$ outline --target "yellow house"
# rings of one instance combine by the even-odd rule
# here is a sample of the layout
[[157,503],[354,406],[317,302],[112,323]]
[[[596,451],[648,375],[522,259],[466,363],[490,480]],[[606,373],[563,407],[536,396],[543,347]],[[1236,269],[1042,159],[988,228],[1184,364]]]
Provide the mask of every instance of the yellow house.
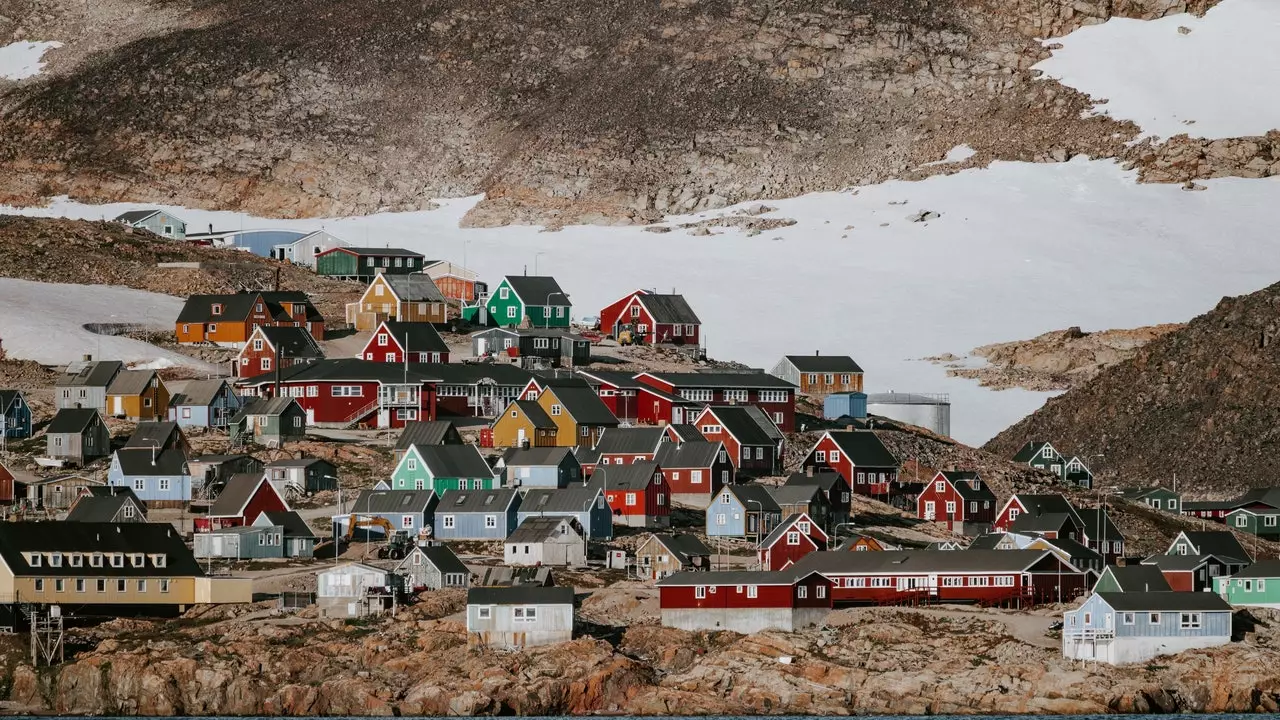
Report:
[[529,447],[552,447],[556,445],[557,426],[536,401],[518,400],[512,402],[492,424],[493,443],[495,447],[524,447],[527,443]]
[[447,320],[445,297],[429,276],[415,273],[406,275],[392,275],[380,274],[374,278],[358,302],[346,304],[346,321],[360,331],[375,330],[383,321],[415,322],[444,324]]
[[100,616],[104,614],[174,616],[201,602],[251,602],[251,586],[238,579],[206,578],[194,556],[170,523],[89,523],[85,522],[0,522],[0,602],[14,602],[61,605],[65,616],[82,613]]
[[619,426],[619,422],[612,412],[586,383],[549,381],[539,395],[537,402],[557,428],[554,445],[559,447],[594,446],[605,429]]
[[107,389],[107,415],[125,418],[136,421],[154,420],[167,418],[170,395],[166,386],[154,370],[125,370],[118,374]]

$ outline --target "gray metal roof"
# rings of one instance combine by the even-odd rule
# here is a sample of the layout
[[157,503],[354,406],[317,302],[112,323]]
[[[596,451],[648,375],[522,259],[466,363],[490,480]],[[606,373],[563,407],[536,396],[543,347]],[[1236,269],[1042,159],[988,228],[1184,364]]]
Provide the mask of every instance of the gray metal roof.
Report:
[[346,246],[330,249],[345,251],[355,255],[389,256],[393,257],[395,256],[424,258],[422,254],[401,248],[383,247],[362,247]]
[[171,447],[181,436],[181,431],[175,421],[148,421],[137,424],[124,447],[136,448]]
[[705,441],[705,437],[695,425],[689,424],[673,424],[666,427],[671,432],[682,442]]
[[764,414],[754,406],[735,405],[737,406],[712,406],[708,408],[724,429],[728,433],[741,444],[753,446],[774,446],[778,438],[763,427],[752,410],[761,415]]
[[296,405],[296,399],[291,397],[260,397],[250,401],[239,410],[232,421],[237,421],[244,417],[251,415],[256,416],[274,416],[283,414],[292,405]]
[[718,455],[724,447],[721,442],[689,441],[677,444],[669,442],[661,444],[654,460],[664,469],[671,469],[708,468],[715,464]]
[[785,486],[769,487],[768,492],[780,506],[787,505],[808,504],[813,502],[816,498],[825,497],[822,488],[816,485],[783,485]]
[[303,468],[320,463],[337,468],[332,462],[320,458],[308,457],[303,458],[274,460],[265,465],[266,468]]
[[512,402],[522,413],[529,422],[537,429],[557,429],[555,423],[536,401],[528,400],[516,400]]
[[1023,533],[1056,532],[1069,525],[1076,527],[1072,515],[1064,513],[1044,513],[1042,514],[1019,514],[1009,526],[1009,531],[1017,533]]
[[377,490],[367,489],[361,491],[351,509],[352,514],[368,513],[373,514],[406,513],[417,513],[426,512],[431,506],[435,493],[430,490]]
[[767,548],[771,547],[779,541],[783,535],[790,531],[795,524],[807,515],[803,513],[792,513],[785,518],[759,543],[759,547],[763,548]]
[[1200,555],[1176,555],[1156,554],[1142,560],[1142,564],[1155,566],[1164,571],[1177,571],[1186,572],[1193,571],[1211,560],[1221,560],[1215,556],[1206,554]]
[[179,476],[188,475],[186,454],[181,450],[172,448],[156,450],[151,448],[127,447],[116,451],[116,456],[124,476],[130,477]]
[[863,372],[862,368],[849,356],[828,355],[790,355],[786,356],[786,360],[801,373],[843,373],[854,374]]
[[107,389],[108,395],[135,396],[142,395],[151,390],[151,383],[153,379],[158,379],[154,370],[125,370],[118,374]]
[[1199,553],[1213,555],[1225,559],[1250,560],[1252,557],[1231,531],[1185,531],[1179,534],[1186,538]]
[[525,518],[504,542],[511,543],[538,543],[548,541],[565,534],[560,531],[562,527],[567,528],[569,532],[576,534],[566,517],[552,517],[530,516]]
[[525,491],[519,513],[536,513],[540,512],[559,513],[578,513],[588,511],[602,493],[599,487],[580,486],[560,489],[536,488]]
[[204,577],[204,572],[171,523],[135,523],[47,522],[0,522],[0,555],[10,570],[17,576],[64,576],[71,574],[65,566],[50,566],[47,562],[31,568],[24,553],[136,553],[165,556],[164,571],[159,573],[150,557],[139,567],[127,561],[119,568],[106,563],[92,570],[94,575],[110,577],[154,577],[158,575],[173,577]]
[[969,550],[962,552],[919,550],[873,552],[814,552],[803,557],[795,566],[820,573],[901,574],[940,572],[1022,572],[1050,554],[1048,550]]
[[822,471],[810,475],[806,472],[799,472],[791,474],[785,482],[785,486],[798,486],[811,485],[821,488],[824,492],[831,493],[840,483],[845,482],[843,476],[836,472]]
[[595,448],[603,454],[643,454],[656,453],[662,444],[668,444],[664,438],[666,437],[664,428],[654,426],[652,427],[616,427],[605,430],[596,444]]
[[687,372],[681,373],[651,372],[647,374],[677,388],[745,388],[782,389],[795,390],[797,386],[785,380],[761,371],[752,372]]
[[[1113,523],[1108,513],[1100,508],[1077,508],[1076,512],[1083,524],[1083,533],[1092,541],[1100,540],[1109,541],[1124,541],[1124,536],[1117,526]],[[1102,536],[1099,538],[1099,522],[1101,522]]]
[[1115,610],[1133,612],[1189,611],[1212,612],[1216,611],[1231,612],[1233,608],[1217,594],[1204,592],[1105,592],[1097,594],[1100,599]]
[[280,526],[284,529],[285,537],[306,538],[312,538],[316,536],[303,518],[295,511],[262,512],[273,525]]
[[152,209],[146,209],[144,210],[133,210],[122,213],[114,218],[115,222],[127,223],[132,225],[145,220],[161,212],[160,210]]
[[1280,577],[1280,560],[1260,560],[1232,575],[1231,578],[1271,578]]
[[429,275],[418,273],[403,275],[395,275],[383,274],[383,279],[392,289],[400,300],[404,302],[428,302],[441,303],[445,302],[445,297]]
[[619,421],[594,391],[585,384],[578,386],[565,386],[549,383],[544,392],[550,392],[572,419],[580,425],[617,427]]
[[140,518],[145,519],[146,512],[133,496],[121,494],[101,496],[92,495],[79,498],[66,516],[65,521],[70,522],[113,522],[124,506],[132,503],[138,510]]
[[996,497],[989,485],[982,481],[979,473],[972,471],[962,471],[949,470],[940,472],[943,476],[966,501],[996,501]]
[[590,481],[592,487],[614,490],[643,490],[652,482],[655,474],[659,471],[659,467],[656,463],[649,461],[642,461],[629,464],[617,465],[598,465]]
[[504,278],[522,302],[526,305],[534,305],[538,306],[551,305],[567,306],[572,303],[554,278],[549,276],[522,276],[508,276]]
[[448,490],[444,492],[437,507],[437,513],[483,513],[506,512],[518,497],[518,491],[511,488],[489,490]]
[[187,380],[183,386],[172,394],[170,401],[170,406],[209,406],[219,394],[223,387],[227,385],[227,381],[222,379],[210,379],[206,380]]
[[288,326],[259,326],[259,330],[268,344],[278,352],[283,359],[324,359],[324,353],[312,335],[305,328]]
[[58,411],[50,422],[46,429],[46,434],[78,434],[84,432],[99,415],[96,409],[90,408],[65,408]]
[[832,431],[828,434],[845,456],[855,467],[878,468],[896,468],[900,465],[898,461],[873,431]]
[[564,447],[533,447],[529,448],[510,448],[503,454],[503,461],[506,467],[557,467],[568,456],[572,456],[572,448]]
[[85,364],[68,366],[68,372],[63,375],[56,384],[57,387],[99,387],[106,388],[117,374],[123,369],[123,363],[119,361],[98,361]]
[[700,320],[682,294],[660,294],[644,292],[637,295],[638,301],[652,317],[655,323],[668,324],[700,324]]
[[[264,473],[236,473],[229,479],[209,509],[209,517],[234,517],[239,516],[241,512],[261,483],[266,482]],[[246,517],[247,522],[253,520]]]
[[433,477],[484,478],[490,478],[494,476],[492,469],[474,445],[463,444],[461,445],[427,445],[415,448]]
[[760,512],[781,513],[781,509],[766,486],[755,484],[742,484],[740,485],[729,485],[724,488],[740,501],[749,513],[754,508]]
[[418,547],[417,550],[423,554],[427,562],[442,573],[450,573],[463,574],[469,577],[471,573],[467,566],[461,562],[454,552],[445,544],[435,544],[424,547]]
[[382,325],[394,337],[401,348],[410,353],[423,352],[434,352],[445,353],[449,352],[449,347],[432,324],[424,322],[406,322],[384,321]]
[[411,421],[407,423],[398,438],[395,446],[395,450],[406,450],[413,445],[425,446],[443,444],[453,425],[452,421],[442,420],[435,421]]
[[709,557],[713,551],[697,536],[689,534],[652,533],[651,537],[667,549],[682,566],[692,565],[692,557]]
[[468,605],[574,605],[574,588],[564,587],[546,587],[534,585],[521,585],[512,587],[473,587],[468,590],[467,601]]
[[579,375],[594,387],[604,383],[619,388],[633,389],[642,386],[635,378],[637,373],[627,371],[612,371],[591,369],[586,371],[579,371]]

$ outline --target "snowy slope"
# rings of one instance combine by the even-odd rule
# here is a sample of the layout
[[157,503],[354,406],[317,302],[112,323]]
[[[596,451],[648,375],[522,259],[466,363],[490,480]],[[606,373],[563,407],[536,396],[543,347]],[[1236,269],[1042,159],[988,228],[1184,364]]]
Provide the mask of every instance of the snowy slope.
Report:
[[0,79],[15,80],[20,80],[39,74],[43,68],[43,55],[49,50],[63,46],[58,42],[16,42],[0,48]]
[[218,370],[209,364],[132,339],[94,334],[82,328],[85,323],[138,323],[162,329],[172,329],[172,322],[182,307],[182,299],[120,287],[41,283],[0,277],[0,339],[8,356],[54,365],[64,364],[89,354],[97,358],[121,360],[131,365],[138,364],[156,368],[184,365],[204,371]]
[[[228,213],[170,209],[195,226],[324,228],[356,244],[405,246],[433,257],[465,261],[490,280],[527,269],[555,275],[573,298],[577,315],[596,315],[603,306],[637,286],[684,292],[705,322],[710,354],[769,368],[783,353],[850,353],[866,368],[868,391],[947,392],[953,401],[953,435],[966,442],[981,442],[1041,405],[1048,394],[1017,391],[991,392],[916,358],[1078,325],[1090,330],[1185,320],[1211,307],[1222,295],[1250,292],[1280,277],[1280,238],[1273,231],[1270,209],[1280,204],[1280,180],[1216,179],[1205,192],[1185,192],[1174,186],[1140,185],[1114,162],[1078,160],[1061,164],[998,163],[987,169],[772,202],[773,216],[797,219],[796,225],[750,237],[735,229],[707,237],[691,237],[683,230],[657,235],[635,228],[573,227],[551,234],[529,227],[459,230],[458,221],[477,199],[445,200],[438,211],[307,221],[258,220]],[[87,206],[63,201],[46,208],[11,212],[99,219],[137,206]],[[925,208],[943,215],[930,223],[909,223],[907,216]]]
[[1114,118],[1133,120],[1146,134],[1166,138],[1181,134],[1212,139],[1259,135],[1280,127],[1280,64],[1280,3],[1276,0],[1225,0],[1201,18],[1183,14],[1152,21],[1113,19],[1099,25],[1085,27],[1046,44],[1063,44],[1050,58],[1034,66],[1052,78],[1106,102],[1095,109]]

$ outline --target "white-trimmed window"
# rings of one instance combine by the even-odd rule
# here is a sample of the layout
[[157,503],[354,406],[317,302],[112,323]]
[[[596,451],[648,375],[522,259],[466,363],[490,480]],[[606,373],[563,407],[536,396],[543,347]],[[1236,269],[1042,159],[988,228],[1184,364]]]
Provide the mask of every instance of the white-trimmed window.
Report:
[[765,403],[784,403],[788,401],[789,397],[789,392],[785,390],[761,390],[759,393],[759,401]]
[[808,595],[808,590],[807,586],[803,585],[799,585],[797,588],[796,598],[801,599],[806,599]]
[[451,515],[446,515],[442,517],[442,527],[448,529],[453,529],[455,526],[455,516]]
[[557,404],[552,404],[551,409],[551,416],[560,416],[562,413],[562,409],[561,405]]
[[836,463],[840,462],[841,455],[839,450],[832,450],[829,454],[829,463]]
[[1157,612],[1148,613],[1148,625],[1159,625],[1161,622],[1161,613]]
[[792,546],[797,546],[800,544],[800,540],[801,534],[798,532],[792,531],[787,533],[787,545]]
[[488,529],[492,529],[497,528],[497,515],[485,515],[485,527]]
[[695,586],[695,599],[705,599],[707,595],[706,589],[707,590],[706,586]]
[[625,496],[625,505],[630,506],[635,506],[637,503],[637,494],[633,492],[628,492]]
[[1123,612],[1121,615],[1122,624],[1127,625],[1134,625],[1136,622],[1136,613],[1132,612]]
[[814,458],[816,462],[826,462],[826,452],[823,450],[815,450],[814,454]]
[[746,593],[748,598],[758,598],[758,586],[751,585],[746,587]]
[[158,490],[162,492],[168,492],[171,488],[171,480],[167,478],[158,479]]
[[507,309],[507,315],[508,319],[512,319],[516,318],[517,314],[517,308],[514,306],[509,306]]

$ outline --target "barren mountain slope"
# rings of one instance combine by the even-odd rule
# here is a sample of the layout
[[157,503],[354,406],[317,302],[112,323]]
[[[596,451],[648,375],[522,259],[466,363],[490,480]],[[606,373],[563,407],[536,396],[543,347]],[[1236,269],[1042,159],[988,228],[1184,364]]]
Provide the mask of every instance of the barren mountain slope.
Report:
[[1251,487],[1275,485],[1275,457],[1280,448],[1280,284],[1249,295],[1224,299],[1212,311],[1141,348],[1133,358],[1109,368],[1088,384],[1049,401],[1042,409],[997,436],[985,448],[1008,457],[1026,440],[1048,440],[1079,453],[1104,456],[1096,469],[1129,485],[1151,483],[1172,484],[1176,478],[1180,489],[1192,495],[1211,494],[1221,496]]
[[0,0],[0,33],[66,42],[50,55],[51,72],[0,94],[0,200],[26,203],[56,192],[91,201],[130,199],[237,208],[277,215],[335,214],[425,205],[432,196],[488,192],[472,223],[501,223],[529,216],[562,221],[597,215],[638,222],[664,211],[701,209],[759,196],[782,196],[905,175],[962,142],[978,150],[970,165],[998,158],[1033,160],[1120,155],[1135,129],[1103,118],[1079,119],[1087,99],[1053,81],[1035,80],[1027,69],[1047,52],[1036,41],[1115,14],[1149,18],[1211,6],[1214,0],[834,0],[822,4],[796,0],[669,0],[623,3],[594,0],[276,0],[93,0]]

